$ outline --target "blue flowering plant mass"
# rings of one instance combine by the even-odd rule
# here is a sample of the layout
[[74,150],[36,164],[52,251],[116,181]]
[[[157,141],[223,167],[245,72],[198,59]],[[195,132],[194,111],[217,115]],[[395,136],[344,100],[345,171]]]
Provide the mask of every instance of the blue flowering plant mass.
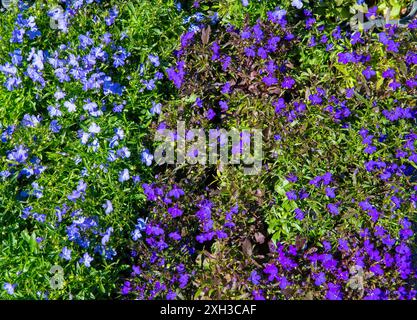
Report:
[[[0,14],[0,299],[140,299],[351,300],[416,300],[416,252],[415,239],[417,192],[416,116],[417,110],[417,2],[400,0],[386,1],[231,0],[225,1],[121,0],[70,0],[57,2],[13,3]],[[161,161],[159,137],[164,134],[166,151],[188,161]],[[216,147],[232,150],[209,162]],[[248,174],[247,165],[259,163],[259,169]],[[239,134],[230,140],[234,129]]]

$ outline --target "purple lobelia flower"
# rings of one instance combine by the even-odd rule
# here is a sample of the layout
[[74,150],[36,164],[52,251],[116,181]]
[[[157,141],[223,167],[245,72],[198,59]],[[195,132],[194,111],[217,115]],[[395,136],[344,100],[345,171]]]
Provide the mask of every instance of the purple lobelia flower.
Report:
[[305,215],[305,214],[301,209],[297,208],[293,211],[295,211],[295,215],[296,219],[301,221],[302,220],[304,219]]
[[288,77],[284,77],[284,79],[282,83],[281,82],[281,87],[285,89],[290,89],[294,86],[296,82],[295,81],[292,77],[286,76]]
[[327,299],[330,300],[342,300],[343,295],[342,294],[340,290],[340,285],[338,285],[333,283],[329,283],[327,284],[328,290],[326,296]]
[[362,73],[365,77],[368,81],[369,80],[376,75],[376,73],[369,65]]
[[167,74],[169,79],[174,82],[174,83],[178,90],[179,89],[181,88],[185,74],[185,69],[184,71],[185,63],[184,61],[179,61],[176,67],[172,67],[167,69]]
[[83,264],[85,265],[83,266],[89,267],[91,266],[91,262],[94,260],[87,252],[85,253],[84,254],[82,258],[80,258],[79,262]]
[[260,283],[261,277],[256,270],[253,270],[250,275],[249,280],[250,281],[255,285],[258,285]]
[[211,120],[215,118],[216,114],[214,110],[210,108],[207,112],[206,117],[209,120]]
[[278,270],[276,266],[274,264],[270,263],[271,264],[267,264],[263,270],[264,273],[268,275],[268,281],[270,281],[270,282],[276,279],[278,279]]
[[327,208],[332,215],[338,215],[339,213],[339,209],[337,204],[335,204],[331,203],[327,205]]
[[276,78],[272,76],[269,75],[265,77],[261,80],[268,86],[271,86],[278,83],[278,82],[277,78]]
[[367,13],[365,15],[368,19],[372,19],[376,18],[378,7],[376,6],[369,8]]
[[171,218],[175,218],[181,216],[183,213],[183,211],[176,206],[174,207],[168,208],[168,213],[173,217]]
[[297,200],[297,195],[295,191],[293,190],[286,192],[286,197],[287,195],[288,200]]

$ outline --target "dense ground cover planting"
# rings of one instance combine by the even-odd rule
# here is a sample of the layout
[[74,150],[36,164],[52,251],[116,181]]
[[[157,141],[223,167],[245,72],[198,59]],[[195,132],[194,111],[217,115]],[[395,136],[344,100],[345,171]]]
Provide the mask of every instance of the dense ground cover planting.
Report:
[[[176,37],[182,30],[182,22],[173,3],[145,2],[78,1],[68,3],[64,12],[51,11],[51,7],[43,4],[2,15],[1,46],[1,80],[4,84],[1,93],[1,121],[2,127],[1,160],[1,259],[2,281],[19,285],[15,296],[33,298],[49,294],[49,298],[93,298],[113,295],[118,289],[117,284],[126,264],[123,257],[131,239],[131,228],[143,214],[144,199],[139,181],[151,176],[146,164],[141,161],[142,142],[150,116],[149,110],[158,96],[155,89],[161,84],[158,57],[151,54],[156,49],[161,59],[169,57],[176,44]],[[50,268],[54,265],[62,265],[65,281],[63,288],[50,291]],[[58,29],[50,29],[51,15],[57,22]]]
[[[66,1],[63,12],[44,4],[15,8],[1,17],[0,100],[0,272],[2,283],[1,298],[55,299],[59,298],[192,299],[416,299],[415,239],[414,235],[417,194],[416,120],[417,88],[417,20],[410,19],[404,26],[392,24],[355,31],[347,22],[359,10],[369,22],[389,13],[392,20],[406,15],[410,1],[150,1],[95,1]],[[262,134],[262,166],[257,174],[247,174],[243,164],[156,164],[153,153],[160,144],[154,137],[166,129],[176,130],[178,121],[184,121],[188,161],[198,161],[200,154],[193,146],[196,138],[190,129],[218,129],[259,130]],[[229,141],[224,132],[218,131],[213,138],[221,145],[230,145],[232,158],[244,160],[243,149],[249,145],[255,134],[242,133],[239,141]],[[172,146],[180,143],[179,133],[171,134]],[[57,29],[50,29],[52,17]]]

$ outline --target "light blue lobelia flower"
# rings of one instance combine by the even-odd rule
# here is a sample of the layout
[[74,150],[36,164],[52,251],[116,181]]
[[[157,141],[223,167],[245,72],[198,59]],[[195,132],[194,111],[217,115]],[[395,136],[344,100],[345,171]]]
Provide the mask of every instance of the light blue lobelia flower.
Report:
[[291,4],[292,6],[298,8],[296,9],[301,9],[303,6],[303,2],[300,0],[292,0]]
[[71,259],[71,254],[72,250],[67,248],[68,247],[63,247],[63,248],[59,256],[64,259],[68,261],[72,260]]
[[143,151],[142,154],[141,158],[143,163],[144,163],[148,166],[150,166],[151,165],[153,160],[153,156],[149,151],[148,149],[147,149]]
[[4,283],[3,287],[7,292],[9,295],[13,295],[15,292],[15,290],[16,284],[6,283]]

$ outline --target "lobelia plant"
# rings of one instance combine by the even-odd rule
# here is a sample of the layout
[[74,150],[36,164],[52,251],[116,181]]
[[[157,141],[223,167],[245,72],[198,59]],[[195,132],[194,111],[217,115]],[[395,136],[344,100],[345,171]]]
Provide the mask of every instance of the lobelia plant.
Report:
[[[19,2],[19,7],[11,7],[7,13],[1,15],[0,78],[3,85],[0,91],[0,134],[0,191],[0,241],[1,245],[0,268],[1,279],[12,285],[0,293],[1,298],[57,299],[64,298],[88,299],[111,296],[122,271],[127,269],[125,248],[132,241],[130,234],[139,216],[145,199],[138,182],[150,175],[149,165],[140,158],[144,148],[141,142],[150,118],[151,101],[157,99],[156,87],[161,83],[160,65],[167,56],[164,52],[175,40],[160,42],[158,49],[148,46],[138,49],[136,27],[146,25],[157,30],[164,28],[173,35],[182,31],[181,21],[172,2],[159,7],[150,2],[145,3],[102,1],[65,1],[63,10],[55,10],[55,6],[38,3],[30,8]],[[148,21],[139,18],[140,12],[148,12]],[[54,30],[50,25],[51,18],[57,22]],[[160,24],[158,19],[165,19],[166,24]],[[155,50],[162,55],[151,54]]]
[[[200,125],[204,128],[249,126],[263,129],[264,167],[260,176],[245,176],[238,168],[184,167],[175,169],[174,176],[199,181],[199,173],[210,180],[210,188],[236,199],[240,213],[233,222],[235,227],[227,238],[212,238],[200,251],[197,259],[190,253],[188,273],[193,275],[195,298],[308,299],[415,299],[415,268],[413,260],[413,218],[415,190],[414,133],[415,80],[416,21],[411,21],[405,30],[392,25],[366,32],[352,32],[324,25],[315,19],[315,11],[303,10],[304,23],[292,26],[286,10],[278,8],[267,13],[267,19],[238,27],[201,24],[198,31],[189,31],[181,37],[181,46],[176,52],[177,64],[167,69],[167,76],[178,90],[179,98],[162,104],[160,122],[154,126],[155,130],[173,127],[178,119],[189,121],[187,127]],[[158,278],[167,286],[160,290],[167,295],[170,272]],[[200,223],[190,220],[180,225],[192,231]],[[161,169],[158,179],[165,180],[167,166]],[[163,209],[156,218],[159,224],[166,215]],[[159,264],[163,268],[169,268],[168,258]],[[135,293],[135,287],[131,286],[125,292]],[[214,225],[221,221],[221,216],[213,220]],[[132,281],[142,283],[139,276]],[[195,241],[202,236],[194,233]],[[148,297],[140,290],[142,299]],[[155,197],[163,199],[163,192]]]
[[[38,2],[31,6],[21,1],[0,15],[0,184],[0,299],[85,299],[106,298],[141,299],[416,299],[415,212],[417,198],[415,134],[417,94],[417,20],[409,18],[400,26],[393,20],[381,23],[384,14],[396,19],[408,14],[406,1],[239,1],[176,1],[172,0],[80,1],[51,2]],[[157,135],[166,131],[176,157],[186,157],[188,162],[159,163]],[[201,151],[194,142],[204,135],[204,150],[227,150],[217,161],[200,161]],[[363,10],[364,22],[372,26],[363,30],[351,28],[347,22],[359,10]],[[250,158],[259,170],[247,171]],[[261,142],[261,152],[257,153],[257,142]]]

